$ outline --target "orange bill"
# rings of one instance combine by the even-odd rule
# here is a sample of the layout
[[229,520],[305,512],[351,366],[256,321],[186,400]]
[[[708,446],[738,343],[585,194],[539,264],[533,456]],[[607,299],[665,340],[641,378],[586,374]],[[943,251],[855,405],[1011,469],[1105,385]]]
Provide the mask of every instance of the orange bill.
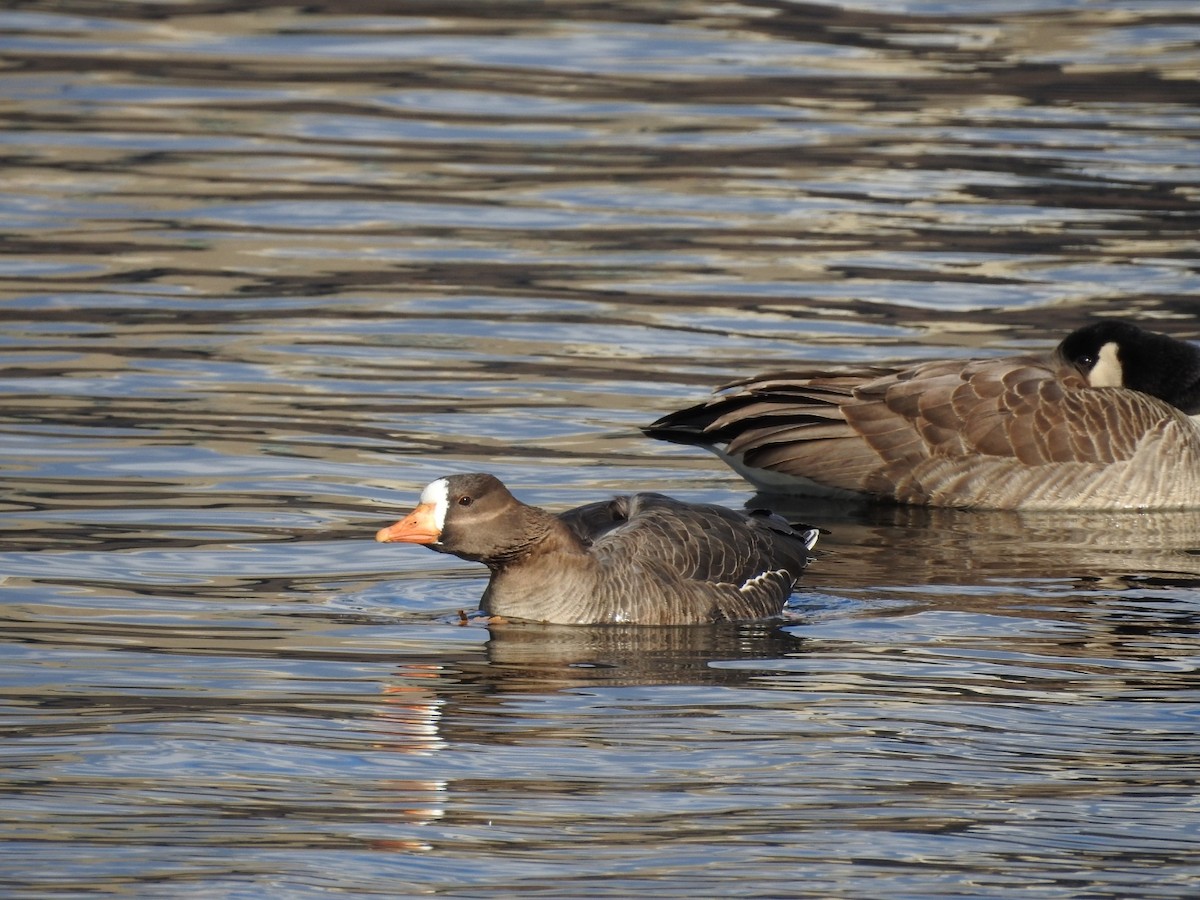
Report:
[[440,531],[435,522],[435,503],[426,503],[420,505],[402,520],[377,532],[376,537],[377,542],[405,542],[421,544],[434,544],[440,539]]

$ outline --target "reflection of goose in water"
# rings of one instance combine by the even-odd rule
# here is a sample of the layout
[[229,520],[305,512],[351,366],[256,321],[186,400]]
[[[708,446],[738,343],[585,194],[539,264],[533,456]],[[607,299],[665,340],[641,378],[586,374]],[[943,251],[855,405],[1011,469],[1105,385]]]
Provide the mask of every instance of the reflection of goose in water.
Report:
[[[486,643],[472,648],[448,648],[440,663],[431,666],[428,650],[394,656],[395,670],[385,684],[385,702],[380,705],[381,730],[395,730],[393,739],[383,738],[399,752],[433,752],[464,738],[462,731],[494,719],[513,716],[508,700],[513,696],[548,695],[566,691],[641,686],[745,687],[784,671],[794,675],[805,670],[804,640],[773,623],[723,623],[677,626],[561,626],[511,622],[488,629],[466,628],[487,635]],[[420,714],[420,722],[436,725],[436,735],[414,737],[411,720]],[[436,710],[436,718],[426,718],[419,710]],[[502,734],[488,734],[485,741],[503,740]],[[403,720],[401,729],[393,724],[399,712]]]
[[764,492],[874,498],[919,505],[1005,509],[1099,509],[1200,507],[1200,425],[1189,416],[1200,413],[1200,348],[1119,322],[1102,322],[1074,331],[1051,354],[966,361],[935,361],[908,367],[768,374],[733,383],[705,403],[662,417],[645,430],[652,437],[710,448]]
[[488,677],[520,690],[557,689],[579,685],[716,684],[743,684],[774,666],[754,667],[754,660],[773,661],[799,653],[802,641],[773,623],[721,623],[699,626],[550,626],[526,624],[509,624],[493,628],[488,643]]
[[[967,510],[805,500],[804,511],[829,525],[831,535],[823,541],[820,589],[910,587],[934,584],[987,586],[991,582],[1027,579],[1105,580],[1116,578],[1197,585],[1200,581],[1200,510],[1130,511],[1043,511]],[[759,495],[751,502],[768,502],[783,515],[789,515],[788,497]]]
[[511,709],[510,698],[520,695],[550,695],[564,691],[639,686],[745,687],[785,671],[793,676],[805,670],[804,640],[773,623],[722,623],[676,626],[560,626],[510,622],[485,630],[469,627],[462,630],[486,635],[486,643],[469,647],[447,645],[434,656],[427,646],[393,655],[394,669],[384,688],[384,699],[377,709],[381,741],[399,753],[433,753],[455,742],[503,743],[513,721],[523,717]]
[[415,543],[489,566],[493,575],[480,603],[486,614],[514,619],[569,624],[615,623],[661,625],[760,619],[779,615],[804,567],[819,532],[804,526],[794,528],[782,519],[764,511],[744,512],[713,505],[684,503],[658,494],[636,494],[589,505],[556,515],[520,502],[493,475],[469,473],[438,479],[425,488],[419,506],[403,520],[378,532],[377,540]]

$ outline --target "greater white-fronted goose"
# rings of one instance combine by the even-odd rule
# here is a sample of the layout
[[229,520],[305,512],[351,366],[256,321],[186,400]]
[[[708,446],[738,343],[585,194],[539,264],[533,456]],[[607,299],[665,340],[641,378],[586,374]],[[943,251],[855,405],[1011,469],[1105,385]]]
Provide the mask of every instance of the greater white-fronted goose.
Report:
[[846,369],[761,375],[723,387],[710,401],[663,417],[645,429],[651,437],[707,447],[764,492],[874,498],[909,504],[1002,509],[1179,508],[1200,506],[1200,422],[1190,417],[1200,412],[1200,350],[1191,344],[1116,321],[1103,321],[1074,331],[1050,354],[987,359],[928,362],[901,368]]
[[480,605],[489,616],[558,624],[594,624],[615,623],[666,625],[760,619],[779,615],[804,567],[818,535],[817,529],[793,525],[766,511],[741,512],[714,505],[690,504],[655,493],[637,493],[555,514],[520,502],[491,474],[452,475],[435,480],[423,490],[418,507],[401,521],[376,533],[377,541],[414,543],[488,565],[492,575]]

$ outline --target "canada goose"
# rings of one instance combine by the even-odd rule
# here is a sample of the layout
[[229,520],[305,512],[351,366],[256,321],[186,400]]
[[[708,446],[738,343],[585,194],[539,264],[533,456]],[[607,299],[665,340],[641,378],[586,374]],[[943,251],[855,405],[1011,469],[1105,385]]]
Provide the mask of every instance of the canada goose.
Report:
[[741,512],[714,505],[689,504],[655,493],[640,493],[586,505],[557,515],[520,502],[491,474],[462,474],[436,479],[423,490],[418,507],[404,519],[376,533],[377,541],[421,543],[433,550],[486,564],[492,575],[480,605],[491,616],[560,624],[620,623],[666,625],[757,619],[779,615],[808,560],[819,531],[805,526],[794,527],[766,511]]
[[644,430],[652,437],[707,447],[764,492],[874,498],[909,504],[1006,509],[1163,508],[1200,506],[1200,422],[1189,417],[1200,412],[1200,348],[1123,322],[1103,321],[1074,331],[1049,354],[964,361],[933,361],[905,367],[765,374],[728,385],[707,402],[667,415]]

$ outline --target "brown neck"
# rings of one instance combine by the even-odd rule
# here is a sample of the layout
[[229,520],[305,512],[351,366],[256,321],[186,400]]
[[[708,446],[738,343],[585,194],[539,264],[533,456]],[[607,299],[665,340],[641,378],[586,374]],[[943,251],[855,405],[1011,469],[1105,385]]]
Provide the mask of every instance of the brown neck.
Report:
[[525,507],[519,533],[523,535],[522,539],[509,545],[487,562],[494,571],[510,570],[527,566],[534,566],[543,558],[567,559],[577,555],[586,555],[586,549],[575,534],[556,516],[537,507]]

